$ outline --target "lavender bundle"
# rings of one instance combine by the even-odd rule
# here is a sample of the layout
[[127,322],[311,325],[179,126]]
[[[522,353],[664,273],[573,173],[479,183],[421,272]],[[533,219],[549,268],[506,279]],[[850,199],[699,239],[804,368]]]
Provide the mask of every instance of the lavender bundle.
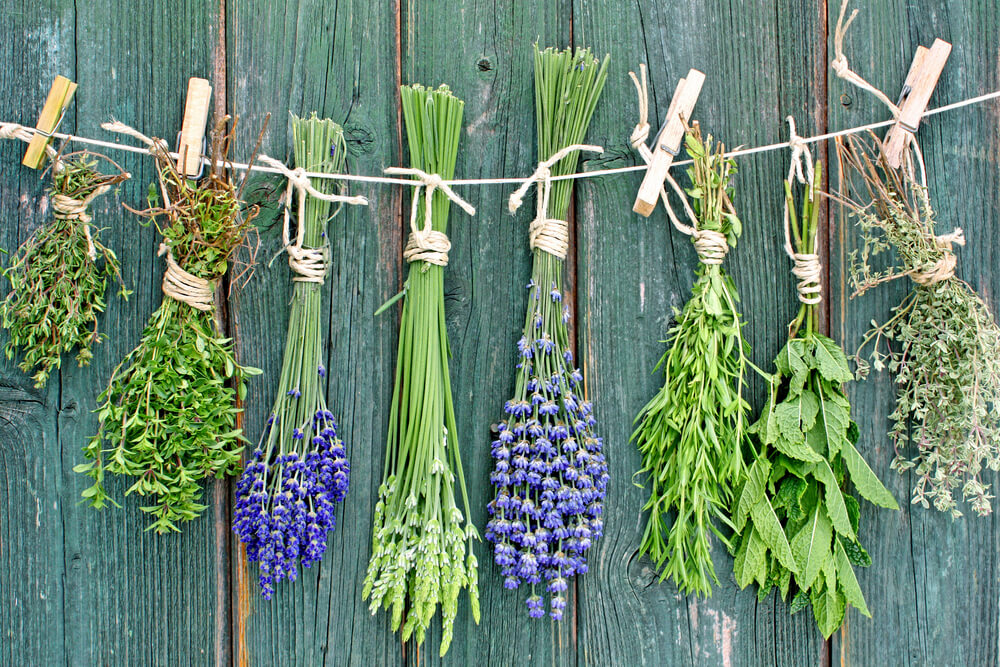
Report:
[[[91,227],[90,209],[92,201],[129,177],[117,164],[102,155],[82,152],[61,156],[52,155],[52,185],[49,194],[51,221],[35,230],[14,254],[12,264],[2,272],[10,282],[11,291],[0,305],[0,319],[11,336],[4,350],[8,359],[20,351],[24,356],[19,366],[23,372],[34,372],[35,387],[43,387],[52,371],[60,368],[62,353],[77,350],[76,360],[80,366],[87,365],[92,357],[91,346],[104,338],[97,330],[97,317],[104,309],[108,278],[114,278],[120,285],[119,294],[126,298],[130,294],[122,281],[119,262],[114,252],[101,243],[98,231]],[[119,172],[108,176],[97,169],[97,158],[106,160]]]
[[[435,90],[416,85],[401,87],[402,110],[406,126],[412,169],[388,169],[387,173],[415,175],[424,184],[414,192],[411,232],[404,254],[410,266],[404,289],[397,362],[384,473],[374,514],[372,553],[362,593],[374,615],[381,606],[392,609],[392,629],[401,629],[404,642],[414,635],[419,646],[440,603],[442,610],[441,656],[446,653],[451,643],[459,593],[467,587],[473,619],[479,621],[477,562],[471,544],[480,537],[473,524],[463,471],[448,368],[449,346],[445,321],[443,272],[450,244],[446,235],[450,198],[471,214],[476,211],[439,181],[454,175],[464,104],[445,85]],[[464,513],[457,505],[455,482],[457,477]],[[423,227],[418,224],[418,211],[425,211]]]
[[[350,467],[343,442],[338,438],[336,421],[326,405],[322,302],[322,294],[328,270],[329,248],[326,231],[332,201],[343,200],[331,192],[335,186],[328,178],[312,184],[307,176],[290,172],[285,212],[284,240],[293,272],[294,289],[281,374],[275,403],[258,445],[253,452],[237,487],[234,530],[246,547],[248,561],[259,563],[259,585],[264,599],[271,599],[276,582],[296,579],[299,565],[308,568],[323,557],[328,535],[335,527],[334,504],[343,501],[348,491]],[[346,148],[342,128],[330,119],[320,119],[314,114],[310,119],[291,117],[296,168],[312,172],[337,173],[345,168]],[[292,244],[289,233],[289,209],[294,190],[299,190],[297,240]],[[261,155],[261,160],[285,171],[282,164]],[[364,200],[342,198],[355,204]]]
[[[600,437],[595,436],[592,404],[583,397],[583,376],[575,366],[567,328],[571,308],[564,302],[563,266],[568,244],[568,225],[564,221],[570,202],[573,180],[550,181],[548,176],[572,173],[577,167],[579,150],[600,148],[577,145],[582,141],[605,82],[609,57],[600,62],[588,49],[541,52],[535,47],[535,85],[539,155],[543,160],[535,177],[511,197],[511,209],[515,211],[525,190],[536,178],[539,182],[539,210],[530,230],[533,264],[524,331],[517,344],[519,355],[514,396],[504,405],[505,419],[499,426],[499,438],[492,443],[494,499],[487,506],[491,517],[484,536],[494,544],[494,561],[502,568],[505,588],[531,587],[526,603],[530,617],[544,617],[546,604],[537,587],[543,584],[552,619],[563,618],[569,577],[587,572],[586,551],[603,532],[602,510],[609,475]],[[549,205],[556,219],[549,218]]]

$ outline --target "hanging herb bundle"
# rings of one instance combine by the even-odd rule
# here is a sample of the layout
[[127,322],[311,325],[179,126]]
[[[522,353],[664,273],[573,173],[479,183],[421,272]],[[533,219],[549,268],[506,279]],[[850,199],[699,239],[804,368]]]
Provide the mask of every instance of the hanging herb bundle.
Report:
[[[259,583],[263,597],[270,600],[276,582],[297,579],[299,563],[306,568],[323,558],[328,535],[335,527],[334,505],[344,499],[348,490],[350,468],[343,442],[338,438],[336,420],[326,406],[322,298],[329,262],[327,230],[332,202],[367,203],[363,198],[343,197],[334,193],[335,184],[326,178],[314,184],[298,170],[342,174],[346,160],[346,146],[342,126],[314,114],[309,120],[291,116],[296,172],[289,172],[284,165],[263,155],[258,159],[285,172],[289,180],[285,203],[283,238],[295,278],[285,350],[275,403],[260,439],[237,486],[234,530],[245,545],[249,562],[259,562]],[[291,242],[289,209],[296,190],[299,194],[296,242]]]
[[163,141],[151,139],[115,122],[104,127],[126,133],[147,143],[156,160],[162,203],[152,194],[149,209],[137,213],[154,221],[163,239],[159,252],[166,257],[162,304],[152,316],[137,346],[114,371],[107,389],[99,396],[99,429],[83,451],[90,461],[73,468],[95,480],[83,493],[84,499],[97,509],[112,501],[104,487],[105,473],[137,477],[126,493],[149,497],[150,503],[140,508],[154,518],[148,528],[158,532],[179,531],[178,523],[194,519],[203,511],[201,481],[210,476],[222,477],[239,469],[243,438],[235,420],[241,410],[235,400],[245,394],[244,376],[260,373],[257,369],[240,367],[234,358],[231,340],[222,336],[214,316],[214,290],[227,269],[229,258],[245,240],[257,209],[244,212],[237,192],[222,167],[232,134],[226,132],[227,116],[217,125],[212,136],[212,162],[210,174],[199,182],[189,181],[177,171]]
[[[639,552],[650,556],[664,578],[671,577],[682,592],[710,595],[712,581],[718,582],[711,559],[711,533],[726,545],[730,544],[714,521],[730,526],[729,511],[734,491],[746,475],[742,449],[745,441],[748,404],[743,395],[749,348],[742,335],[735,286],[720,265],[729,249],[735,246],[742,228],[731,202],[730,180],[736,169],[734,162],[724,156],[723,144],[714,147],[710,136],[702,140],[697,124],[685,135],[686,150],[694,162],[687,171],[692,186],[686,192],[691,199],[693,228],[677,226],[691,235],[700,261],[692,294],[669,333],[670,346],[658,364],[665,374],[664,388],[640,411],[632,438],[641,452],[642,468],[650,486],[650,497],[644,508],[649,514]],[[668,513],[676,513],[668,529]]]
[[[889,167],[876,136],[838,141],[838,153],[843,164],[861,179],[872,202],[866,206],[850,203],[863,236],[863,246],[852,254],[852,285],[856,296],[883,282],[909,276],[914,286],[885,323],[875,324],[863,339],[855,358],[858,378],[866,377],[872,365],[878,372],[887,366],[897,382],[897,402],[890,433],[897,454],[891,466],[900,473],[912,469],[916,478],[912,501],[960,516],[955,493],[960,493],[977,515],[988,515],[992,510],[990,487],[980,478],[984,467],[1000,470],[1000,331],[989,309],[968,283],[956,277],[953,244],[965,245],[961,229],[935,236],[935,220],[926,188],[914,182],[907,170]],[[880,271],[870,265],[873,259],[893,249],[900,264]],[[870,343],[870,363],[862,357]]]
[[[868,566],[872,562],[859,540],[859,502],[849,487],[877,506],[899,509],[892,495],[881,483],[856,448],[859,432],[850,415],[850,404],[842,386],[853,378],[845,353],[835,341],[817,332],[821,269],[817,252],[817,237],[821,167],[818,161],[811,174],[798,216],[792,192],[794,170],[785,183],[786,251],[794,261],[801,307],[789,330],[789,340],[775,360],[776,373],[770,377],[770,393],[759,420],[749,429],[761,445],[737,494],[733,517],[736,533],[734,570],[737,583],[743,588],[756,581],[761,599],[776,587],[783,599],[792,593],[792,613],[811,603],[817,625],[827,639],[842,624],[848,604],[871,617],[852,566]],[[793,170],[802,154],[795,152]]]
[[[34,231],[15,253],[11,265],[2,272],[10,282],[11,291],[0,305],[0,318],[11,337],[4,349],[8,359],[20,352],[24,356],[19,366],[26,373],[32,373],[36,388],[44,386],[53,370],[61,367],[61,354],[77,350],[76,359],[80,366],[87,365],[92,357],[91,346],[105,338],[97,330],[97,316],[104,311],[108,278],[119,282],[119,294],[126,299],[130,293],[122,281],[119,262],[114,252],[100,242],[98,229],[92,228],[91,203],[130,175],[105,156],[86,152],[53,157],[51,162],[52,186],[49,192],[51,220]],[[109,176],[97,169],[98,159],[104,159],[118,170]]]
[[517,344],[519,352],[514,397],[504,405],[505,419],[492,446],[494,498],[487,507],[491,517],[484,535],[494,546],[494,560],[502,569],[507,589],[530,585],[531,592],[526,601],[529,617],[544,617],[546,604],[536,587],[541,583],[549,597],[550,617],[562,620],[569,577],[587,571],[586,551],[603,532],[602,513],[608,475],[601,439],[594,434],[595,420],[591,403],[583,397],[583,375],[573,364],[573,355],[567,328],[571,313],[563,289],[563,267],[568,245],[568,224],[563,221],[569,209],[573,180],[550,182],[550,176],[575,172],[580,150],[601,150],[580,145],[605,82],[609,57],[600,62],[588,49],[539,51],[535,46],[535,88],[540,166],[535,175],[511,197],[511,210],[515,211],[528,187],[538,180],[538,212],[530,228],[533,264],[524,332]]
[[[480,537],[472,521],[462,466],[448,369],[449,346],[445,321],[443,275],[450,243],[446,235],[450,199],[472,214],[475,210],[439,181],[454,175],[464,104],[445,85],[433,90],[417,85],[401,86],[402,109],[407,132],[412,169],[387,169],[387,173],[415,175],[424,184],[414,192],[411,231],[404,254],[410,266],[404,290],[396,372],[389,425],[385,467],[374,516],[372,553],[362,593],[374,615],[380,606],[392,610],[392,629],[401,629],[404,642],[412,636],[421,644],[439,603],[442,609],[441,656],[446,653],[451,643],[459,593],[467,587],[473,618],[479,623],[477,561],[471,546]],[[418,226],[418,211],[426,211],[423,227]],[[462,500],[462,511],[456,501],[456,481]]]

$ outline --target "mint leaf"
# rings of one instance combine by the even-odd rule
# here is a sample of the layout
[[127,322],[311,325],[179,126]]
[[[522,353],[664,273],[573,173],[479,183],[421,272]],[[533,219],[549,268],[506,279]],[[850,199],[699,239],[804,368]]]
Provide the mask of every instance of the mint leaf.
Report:
[[754,527],[760,534],[764,542],[770,551],[785,568],[795,571],[798,569],[796,562],[780,522],[767,498],[763,495],[756,503],[751,511]]
[[756,529],[751,528],[749,534],[742,544],[734,560],[734,572],[736,580],[741,589],[746,587],[755,580],[763,586],[767,573],[765,545]]
[[821,503],[817,503],[813,508],[809,521],[793,538],[790,545],[798,567],[798,571],[795,578],[800,589],[806,592],[810,589],[823,566],[830,556],[830,545],[832,537],[832,527],[823,509]]
[[849,558],[839,540],[835,540],[835,549],[834,556],[838,580],[847,602],[857,608],[861,613],[870,618],[871,614],[867,606],[861,589],[854,572]]
[[845,443],[841,451],[841,455],[850,474],[851,480],[860,495],[873,504],[890,509],[899,509],[897,502],[891,493],[881,482],[857,450],[849,443]]
[[828,394],[822,390],[819,396],[819,406],[820,416],[817,422],[817,428],[821,428],[827,445],[826,450],[831,458],[839,452],[843,446],[849,444],[847,434],[850,423],[849,404],[845,407],[844,403],[837,399],[838,393]]
[[824,496],[826,509],[832,523],[837,532],[851,539],[856,539],[851,524],[842,491],[834,474],[828,463],[824,461],[815,465],[815,473],[818,480],[823,483],[825,490]]
[[758,458],[752,465],[747,473],[747,477],[739,496],[733,518],[734,526],[737,533],[742,531],[748,516],[759,499],[763,498],[766,490],[766,482],[771,465],[764,459]]
[[846,608],[846,599],[838,592],[836,584],[836,569],[831,559],[824,567],[823,572],[825,585],[813,590],[810,596],[813,606],[813,612],[819,628],[824,637],[828,639],[842,624]]
[[840,346],[833,340],[821,334],[814,334],[815,345],[814,350],[814,367],[828,381],[838,383],[845,383],[851,381],[853,377],[847,358]]

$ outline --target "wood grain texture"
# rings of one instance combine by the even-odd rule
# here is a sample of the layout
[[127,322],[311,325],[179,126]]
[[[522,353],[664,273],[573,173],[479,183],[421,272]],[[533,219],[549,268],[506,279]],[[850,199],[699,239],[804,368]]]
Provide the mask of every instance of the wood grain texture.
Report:
[[[737,590],[724,549],[715,553],[721,584],[709,601],[681,597],[671,582],[658,583],[649,560],[637,557],[645,492],[632,483],[639,456],[628,439],[633,416],[662,383],[653,371],[674,309],[687,299],[696,261],[693,249],[658,209],[648,221],[630,212],[640,174],[580,181],[576,192],[569,288],[575,295],[577,349],[612,469],[605,535],[594,547],[590,572],[578,579],[565,622],[527,619],[522,595],[505,590],[486,544],[478,550],[483,622],[475,627],[463,595],[451,652],[439,660],[437,626],[420,652],[391,633],[385,613],[371,616],[359,593],[370,551],[371,514],[380,480],[396,350],[398,308],[374,319],[375,308],[399,289],[409,195],[397,187],[351,185],[373,202],[367,209],[346,208],[331,226],[334,262],[329,284],[329,398],[352,461],[352,487],[324,560],[266,603],[258,595],[255,571],[209,513],[178,536],[150,536],[134,499],[101,514],[76,504],[84,485],[71,470],[97,423],[91,411],[113,367],[135,344],[160,295],[156,233],[118,205],[142,206],[154,167],[146,157],[113,154],[135,178],[96,203],[95,215],[136,293],[127,303],[112,295],[101,328],[114,334],[84,370],[69,364],[39,392],[11,361],[0,362],[0,664],[470,665],[829,665],[998,665],[1000,650],[1000,531],[995,518],[951,519],[919,508],[892,512],[864,505],[861,532],[875,563],[858,574],[875,619],[850,612],[844,630],[824,643],[807,611],[790,618],[784,602]],[[637,105],[627,71],[649,64],[651,121],[656,130],[677,79],[694,66],[708,75],[695,114],[705,129],[732,147],[784,140],[789,113],[803,135],[886,118],[875,101],[832,77],[828,34],[836,20],[839,2],[739,0],[694,4],[566,0],[500,3],[430,0],[371,3],[360,0],[187,0],[179,3],[0,0],[0,118],[34,122],[54,74],[63,73],[81,84],[63,128],[107,139],[97,124],[111,116],[174,141],[188,76],[210,77],[226,110],[242,117],[235,157],[247,158],[266,112],[274,114],[262,149],[275,158],[290,158],[286,111],[329,115],[347,128],[350,171],[369,174],[406,161],[398,105],[398,83],[448,84],[467,103],[457,177],[529,174],[536,159],[531,44],[588,46],[613,55],[610,76],[587,139],[607,149],[586,168],[636,164],[629,142]],[[530,261],[526,239],[532,204],[513,217],[505,209],[511,187],[483,186],[459,190],[479,210],[475,219],[454,211],[446,286],[456,410],[475,522],[485,526],[491,432],[513,387],[514,344],[521,326]],[[1000,10],[992,0],[869,0],[848,36],[847,54],[854,68],[894,98],[917,44],[945,38],[955,45],[932,106],[1000,88]],[[919,128],[941,230],[961,226],[970,244],[958,252],[959,270],[997,313],[1000,194],[1000,106],[995,102],[934,117]],[[755,364],[769,370],[795,308],[793,281],[780,243],[781,189],[788,152],[739,160],[736,201],[746,234],[726,262],[740,292]],[[241,361],[266,371],[250,383],[245,426],[253,442],[270,408],[282,357],[291,288],[285,259],[266,264],[280,248],[277,199],[285,184],[278,179],[253,177],[247,198],[262,204],[260,264],[252,281],[229,296],[227,314]],[[830,330],[850,351],[871,318],[884,318],[908,286],[889,284],[853,303],[845,299],[845,269],[856,232],[833,211],[829,220]],[[45,181],[21,166],[21,142],[0,142],[0,246],[12,250],[45,218]],[[888,415],[894,398],[890,379],[876,375],[851,389],[865,456],[901,500],[912,482],[889,471]],[[212,486],[213,510],[226,522],[232,482]],[[752,378],[752,404],[760,408],[762,383]]]
[[[663,340],[675,308],[681,308],[689,296],[697,260],[689,239],[672,228],[661,207],[648,221],[628,211],[640,179],[639,175],[582,181],[578,193],[577,220],[580,351],[612,469],[605,537],[598,541],[594,572],[581,580],[580,649],[585,665],[619,661],[630,664],[823,664],[826,646],[806,614],[789,618],[786,605],[772,596],[758,604],[755,590],[739,591],[732,576],[732,561],[721,545],[715,545],[715,568],[721,582],[710,599],[683,598],[671,581],[660,583],[648,558],[636,555],[645,522],[640,510],[649,493],[632,483],[640,458],[630,439],[633,417],[662,384],[662,373],[651,373],[664,349]],[[650,113],[654,131],[660,124],[675,83],[693,66],[708,76],[694,115],[705,130],[731,147],[775,142],[787,137],[785,115],[794,114],[801,134],[823,127],[822,105],[815,90],[803,85],[822,65],[823,16],[820,3],[799,3],[791,10],[776,13],[770,2],[675,7],[643,2],[624,13],[619,6],[576,3],[574,42],[614,52],[608,89],[596,115],[590,140],[607,148],[598,166],[623,166],[638,161],[627,141],[637,119],[636,94],[626,75],[644,61],[650,67]],[[797,307],[790,264],[781,247],[781,183],[787,169],[788,153],[778,152],[739,161],[734,204],[744,224],[744,236],[725,262],[742,296],[746,337],[753,347],[753,362],[769,370]],[[763,401],[761,380],[751,377],[751,402],[757,409]]]
[[[347,501],[337,511],[337,526],[322,562],[302,572],[296,584],[281,583],[270,603],[259,596],[256,563],[237,573],[233,603],[249,602],[249,614],[243,635],[237,622],[235,637],[238,663],[260,665],[283,664],[386,665],[403,663],[403,649],[383,613],[372,617],[360,594],[370,554],[371,515],[380,482],[395,354],[397,318],[390,314],[374,319],[376,308],[400,288],[401,193],[398,189],[351,184],[351,193],[367,195],[372,203],[367,207],[346,206],[329,226],[333,255],[332,273],[328,279],[328,405],[337,418],[351,463],[351,486]],[[398,161],[396,34],[396,14],[391,4],[348,0],[330,3],[313,0],[287,3],[229,2],[229,108],[241,117],[242,131],[237,152],[245,156],[252,148],[266,112],[274,114],[262,148],[267,155],[291,162],[291,145],[287,109],[303,117],[314,111],[344,125],[349,149],[348,168],[355,173],[375,174]],[[281,179],[253,177],[248,186],[249,199],[267,206],[257,222],[261,232],[260,263],[252,280],[233,297],[231,312],[238,334],[240,361],[263,368],[265,375],[256,379],[246,404],[246,434],[255,444],[270,411],[281,367],[291,292],[290,272],[283,256],[269,264],[281,247],[281,221],[276,204],[286,185]]]
[[[862,539],[869,547],[874,566],[858,575],[874,617],[870,622],[853,611],[833,643],[834,656],[847,665],[997,665],[1000,649],[998,606],[1000,570],[1000,536],[996,515],[981,519],[963,506],[966,516],[958,520],[908,503],[914,480],[910,474],[902,476],[888,469],[894,452],[887,436],[888,416],[895,404],[894,386],[887,373],[874,373],[866,382],[853,384],[851,391],[862,433],[861,450],[900,502],[901,512],[888,512],[862,504]],[[848,36],[845,51],[853,69],[895,100],[917,44],[930,45],[937,36],[955,45],[930,106],[937,106],[997,89],[1000,58],[997,39],[1000,10],[995,3],[933,1],[916,4],[885,0],[864,5]],[[998,125],[1000,107],[993,102],[933,117],[922,123],[917,136],[926,158],[929,193],[940,233],[961,226],[970,243],[958,252],[958,274],[977,290],[997,317],[1000,280],[996,262],[1000,233],[997,226],[1000,185]],[[882,322],[911,286],[901,279],[852,301],[846,300],[847,256],[858,240],[852,221],[843,222],[833,212],[833,331],[853,352],[872,317]],[[846,127],[889,117],[877,101],[830,75],[830,127]],[[831,27],[840,7],[831,2]],[[996,474],[987,473],[986,481],[996,484]],[[838,185],[831,170],[831,187]]]

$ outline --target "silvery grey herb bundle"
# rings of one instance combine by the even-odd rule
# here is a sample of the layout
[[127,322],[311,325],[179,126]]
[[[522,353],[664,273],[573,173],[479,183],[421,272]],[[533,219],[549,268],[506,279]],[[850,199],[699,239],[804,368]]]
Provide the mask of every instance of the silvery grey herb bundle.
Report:
[[[843,164],[862,182],[871,203],[847,202],[863,236],[862,248],[852,253],[851,278],[855,297],[883,282],[909,276],[914,286],[884,323],[873,322],[855,356],[858,378],[866,377],[871,367],[878,371],[888,367],[897,385],[897,401],[890,432],[897,454],[891,466],[901,473],[911,469],[916,479],[911,501],[959,516],[957,497],[969,502],[974,512],[982,516],[992,513],[990,486],[982,478],[983,469],[1000,470],[1000,331],[990,310],[969,284],[955,276],[956,259],[952,244],[965,245],[961,229],[942,235],[935,235],[935,218],[926,188],[915,182],[906,170],[892,168],[881,153],[879,141],[872,135],[838,141],[838,154]],[[892,250],[898,263],[881,271],[872,267],[873,259]],[[870,344],[869,363],[862,354]]]
[[178,524],[198,517],[203,510],[201,481],[212,476],[222,477],[238,471],[244,438],[235,421],[241,410],[236,401],[245,395],[244,377],[261,371],[240,366],[234,358],[232,340],[221,335],[216,317],[213,296],[218,281],[226,273],[231,255],[246,241],[257,208],[244,211],[236,189],[222,166],[232,134],[226,131],[227,116],[216,126],[212,142],[211,172],[197,183],[178,173],[163,141],[149,139],[129,128],[128,133],[145,141],[156,159],[162,202],[151,195],[151,208],[137,213],[153,219],[163,240],[159,251],[167,261],[162,305],[154,312],[137,346],[114,371],[107,389],[99,396],[99,429],[83,451],[89,460],[73,469],[92,478],[94,484],[82,492],[85,500],[97,509],[112,501],[104,488],[106,473],[136,478],[126,492],[148,498],[151,503],[140,508],[154,518],[148,528],[158,532],[179,531]]
[[[24,355],[19,367],[25,372],[32,373],[36,387],[43,387],[52,371],[61,367],[61,354],[77,350],[76,361],[82,366],[87,365],[92,357],[91,346],[105,338],[97,329],[97,317],[105,309],[105,296],[108,280],[114,278],[120,285],[119,294],[126,298],[130,294],[122,281],[119,262],[114,252],[100,242],[98,228],[92,227],[91,204],[95,199],[129,177],[117,164],[101,155],[80,152],[54,156],[50,165],[52,185],[49,191],[50,220],[34,231],[18,249],[3,274],[10,282],[11,290],[0,306],[0,318],[11,337],[4,350],[8,359],[19,353]],[[98,159],[103,159],[118,169],[117,173],[108,175],[97,169]]]

